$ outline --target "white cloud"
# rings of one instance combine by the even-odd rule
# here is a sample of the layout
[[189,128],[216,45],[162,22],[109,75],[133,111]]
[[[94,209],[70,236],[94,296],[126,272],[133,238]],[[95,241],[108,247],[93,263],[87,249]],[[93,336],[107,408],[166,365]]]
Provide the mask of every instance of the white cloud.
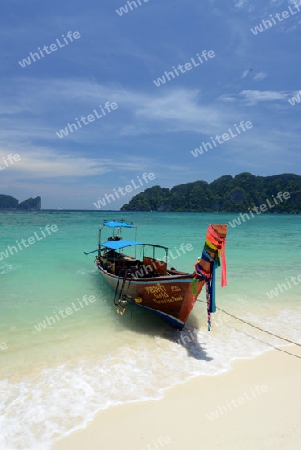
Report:
[[218,99],[219,100],[220,100],[224,102],[235,102],[236,100],[237,99],[233,96],[226,94],[221,95]]
[[238,9],[242,9],[249,5],[249,1],[247,0],[235,0],[234,3],[234,7]]
[[256,5],[254,5],[253,1],[249,0],[234,0],[234,7],[237,11],[241,11],[244,10],[248,12],[252,12],[255,9]]
[[249,73],[250,69],[246,69],[246,71],[245,69],[241,77],[242,79],[246,77],[247,77],[247,76]]
[[[116,170],[136,171],[144,171],[146,163],[150,167],[152,163],[144,158],[130,157],[125,157],[121,162],[115,158],[96,158],[80,157],[69,154],[61,154],[55,150],[47,148],[22,149],[18,150],[21,159],[0,172],[2,176],[6,175],[10,177],[14,175],[24,178],[32,178],[34,174],[35,179],[42,178],[59,178],[82,177],[99,175]],[[9,153],[16,154],[17,152],[2,148],[0,148],[0,161],[6,160]]]
[[270,91],[248,90],[242,90],[239,95],[244,99],[246,103],[250,105],[254,105],[258,103],[259,102],[268,102],[280,100],[286,100],[287,98],[287,93],[282,92]]
[[256,74],[255,74],[253,78],[255,82],[256,81],[261,81],[267,77],[267,73],[265,72],[260,72]]
[[[26,174],[30,177],[32,177],[34,173],[35,178],[48,178],[82,176],[101,174],[107,172],[107,168],[101,161],[90,159],[83,157],[77,157],[66,154],[60,154],[56,151],[45,148],[36,148],[33,150],[19,148],[18,153],[21,157],[20,161],[16,162],[12,165],[7,167],[3,172],[8,174],[17,173],[19,176],[22,171],[22,176]],[[8,150],[0,149],[0,158],[2,157],[6,158],[9,153],[17,153]]]
[[[270,2],[270,6],[275,7],[281,6],[282,4],[286,3],[286,0],[271,0]],[[289,0],[288,3],[292,3],[296,0]]]
[[257,104],[258,103],[287,100],[288,97],[288,93],[280,91],[270,91],[248,90],[244,90],[237,94],[225,94],[219,97],[218,99],[224,102],[230,102],[241,101],[248,106]]
[[166,95],[155,98],[149,98],[147,102],[137,110],[136,114],[139,118],[152,119],[161,124],[169,131],[191,131],[208,134],[216,132],[228,124],[232,120],[236,120],[237,112],[226,106],[223,109],[220,104],[216,104],[212,102],[205,101],[199,91],[195,90],[181,89],[169,91]]
[[[85,80],[61,79],[50,82],[46,81],[27,80],[22,83],[22,96],[20,100],[19,96],[20,92],[16,91],[13,100],[15,107],[20,107],[20,103],[26,107],[30,107],[33,112],[30,116],[26,114],[26,123],[21,116],[15,118],[12,129],[12,122],[2,122],[5,139],[9,142],[23,142],[27,140],[44,139],[51,142],[51,146],[59,141],[64,146],[71,142],[83,144],[92,143],[102,139],[114,137],[140,135],[153,132],[155,125],[157,130],[163,132],[192,131],[210,133],[219,129],[231,119],[235,120],[235,110],[223,111],[220,106],[205,98],[200,91],[195,89],[175,88],[166,87],[159,92],[155,91],[148,92],[126,88],[118,84],[99,84]],[[93,124],[70,134],[60,141],[55,133],[64,127],[76,117],[89,114],[102,103],[103,106],[106,101],[116,102],[119,109],[106,116],[99,125]],[[40,95],[32,98],[32,81]],[[108,132],[102,133],[103,128]]]

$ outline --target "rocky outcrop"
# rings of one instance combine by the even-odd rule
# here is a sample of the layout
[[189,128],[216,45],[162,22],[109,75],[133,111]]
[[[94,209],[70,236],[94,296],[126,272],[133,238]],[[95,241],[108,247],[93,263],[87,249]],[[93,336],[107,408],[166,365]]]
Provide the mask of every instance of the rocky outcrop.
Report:
[[0,194],[0,210],[13,210],[34,211],[39,211],[41,208],[41,197],[39,196],[35,198],[30,198],[20,203],[19,204],[19,200],[11,196],[7,195]]

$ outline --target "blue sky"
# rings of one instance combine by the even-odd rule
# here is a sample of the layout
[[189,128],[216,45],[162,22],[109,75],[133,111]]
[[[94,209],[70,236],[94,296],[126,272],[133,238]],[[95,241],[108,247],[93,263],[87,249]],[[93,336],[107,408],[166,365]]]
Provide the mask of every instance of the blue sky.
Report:
[[[9,154],[20,154],[21,160],[7,165],[0,172],[0,193],[16,196],[19,200],[42,195],[42,208],[63,208],[96,209],[93,203],[146,173],[155,173],[155,179],[107,206],[115,210],[144,188],[157,184],[163,187],[199,180],[211,181],[225,174],[235,175],[245,171],[262,176],[284,173],[301,173],[300,138],[301,103],[293,106],[287,100],[297,95],[301,87],[300,48],[301,12],[296,12],[294,1],[271,0],[264,2],[257,0],[149,0],[121,15],[115,11],[125,5],[125,0],[75,0],[66,3],[59,1],[15,0],[1,5],[0,26],[0,97],[0,165],[6,161]],[[241,122],[252,121],[252,128],[195,158],[190,152],[211,138],[225,133]],[[56,133],[82,116],[86,117],[107,102],[116,102],[119,108],[60,139]],[[157,87],[154,82],[167,71],[190,62],[205,50],[214,51],[215,57]],[[272,16],[288,11],[288,5],[295,12],[255,35],[249,30]],[[49,53],[24,68],[18,63],[46,45]],[[62,47],[68,31],[79,31],[80,37]],[[51,52],[48,47],[58,39],[62,46]]]

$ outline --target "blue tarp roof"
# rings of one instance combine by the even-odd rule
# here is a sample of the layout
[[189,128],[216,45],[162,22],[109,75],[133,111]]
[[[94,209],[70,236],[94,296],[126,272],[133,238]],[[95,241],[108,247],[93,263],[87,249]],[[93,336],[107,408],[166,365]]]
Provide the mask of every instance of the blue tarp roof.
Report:
[[105,226],[112,227],[122,227],[131,228],[135,228],[135,225],[124,222],[114,221],[105,221],[104,224]]
[[120,240],[118,241],[108,241],[101,244],[101,246],[111,249],[116,250],[126,247],[131,246],[141,245],[145,244],[143,242],[131,241],[124,240]]

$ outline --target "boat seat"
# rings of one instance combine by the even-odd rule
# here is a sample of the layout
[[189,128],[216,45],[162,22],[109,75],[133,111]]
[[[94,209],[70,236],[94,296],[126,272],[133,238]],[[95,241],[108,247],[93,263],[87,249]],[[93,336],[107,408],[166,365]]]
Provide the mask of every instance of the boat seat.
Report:
[[[150,276],[165,275],[167,274],[167,263],[163,261],[160,261],[156,259],[149,257],[144,257],[143,260],[143,265],[146,267],[151,267],[152,269],[152,271],[150,271]],[[151,272],[154,272],[154,275],[151,275]]]

